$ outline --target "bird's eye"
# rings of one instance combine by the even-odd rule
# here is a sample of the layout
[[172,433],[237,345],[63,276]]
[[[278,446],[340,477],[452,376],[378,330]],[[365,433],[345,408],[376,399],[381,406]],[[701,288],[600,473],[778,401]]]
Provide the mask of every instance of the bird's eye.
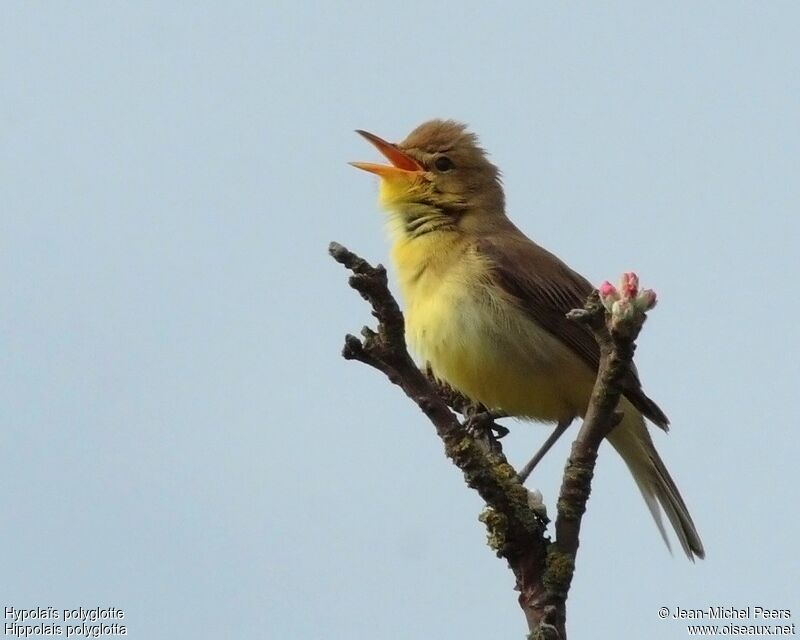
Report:
[[446,156],[440,156],[435,160],[434,165],[437,170],[442,172],[446,172],[454,168],[454,163]]

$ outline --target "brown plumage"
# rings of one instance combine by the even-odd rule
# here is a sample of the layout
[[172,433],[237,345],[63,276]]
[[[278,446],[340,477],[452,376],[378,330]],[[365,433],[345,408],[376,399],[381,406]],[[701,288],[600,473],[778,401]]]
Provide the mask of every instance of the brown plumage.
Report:
[[[572,349],[595,372],[599,367],[599,346],[590,331],[583,325],[567,319],[566,315],[571,309],[581,308],[593,289],[588,281],[570,268],[554,255],[526,238],[520,240],[521,232],[514,235],[514,242],[505,241],[501,244],[491,239],[480,238],[476,242],[476,249],[486,256],[491,265],[494,281],[508,293],[515,303],[535,322]],[[632,369],[624,381],[625,395],[634,406],[655,424],[668,431],[669,420],[657,404],[644,393],[636,371]],[[536,269],[520,269],[520,267],[532,263]]]

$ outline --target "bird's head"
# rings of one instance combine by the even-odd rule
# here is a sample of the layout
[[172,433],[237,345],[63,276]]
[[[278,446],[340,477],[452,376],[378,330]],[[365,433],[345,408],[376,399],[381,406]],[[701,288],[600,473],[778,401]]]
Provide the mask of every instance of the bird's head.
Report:
[[478,144],[476,136],[466,130],[466,126],[451,120],[432,120],[417,127],[400,143],[390,143],[373,134],[363,131],[357,131],[376,147],[389,161],[389,165],[358,162],[350,163],[358,168],[376,174],[381,178],[380,201],[398,221],[404,234],[413,236],[439,229],[454,229],[465,226],[480,226],[500,217],[504,217],[504,197],[498,170],[487,158],[485,152]]

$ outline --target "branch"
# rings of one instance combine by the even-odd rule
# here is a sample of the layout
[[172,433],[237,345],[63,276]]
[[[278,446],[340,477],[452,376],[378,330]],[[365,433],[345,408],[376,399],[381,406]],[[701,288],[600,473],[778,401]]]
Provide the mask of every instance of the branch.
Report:
[[[545,537],[546,520],[536,499],[520,482],[496,441],[489,443],[459,421],[450,407],[464,414],[468,401],[460,394],[439,384],[419,369],[409,355],[405,343],[403,315],[388,288],[386,270],[379,264],[376,268],[335,241],[329,247],[330,256],[353,272],[348,283],[371,305],[378,322],[377,332],[367,327],[361,330],[362,339],[347,334],[343,357],[370,365],[383,373],[420,407],[434,426],[447,455],[462,472],[467,484],[478,492],[488,506],[479,518],[487,527],[489,544],[499,556],[506,559],[515,576],[519,599],[530,629],[530,639],[566,640],[566,600],[574,571],[581,521],[590,492],[592,475],[600,443],[621,419],[615,412],[621,392],[620,384],[630,364],[635,347],[634,342],[644,318],[644,310],[625,306],[625,314],[606,314],[609,296],[601,300],[595,291],[583,309],[571,312],[570,317],[589,326],[600,344],[600,365],[589,408],[567,463],[558,504],[555,541],[551,544]],[[502,433],[504,428],[489,421],[490,428]]]
[[[396,302],[389,292],[385,268],[381,266],[374,267],[339,244],[331,243],[329,251],[333,258],[353,272],[348,283],[369,302],[378,321],[378,332],[366,327],[361,332],[363,340],[349,334],[345,339],[343,357],[360,361],[381,371],[413,400],[431,421],[444,445],[446,454],[463,473],[466,483],[478,492],[489,507],[480,515],[487,528],[489,543],[496,553],[507,560],[517,579],[517,588],[527,592],[532,579],[543,574],[547,543],[544,535],[546,523],[531,500],[527,489],[518,481],[516,472],[507,460],[499,447],[488,446],[460,423],[437,388],[411,359],[406,348],[403,317]],[[544,615],[543,607],[526,613],[529,618],[540,621]],[[544,588],[538,580],[534,590],[542,596],[537,602],[544,603]],[[458,404],[457,394],[447,400]]]
[[[548,549],[545,573],[543,577],[547,592],[548,612],[554,616],[553,624],[558,628],[566,622],[566,601],[573,575],[578,547],[581,522],[591,490],[591,484],[600,444],[621,421],[622,415],[616,411],[623,390],[622,383],[631,366],[635,349],[635,341],[646,318],[645,311],[655,305],[655,295],[649,291],[641,292],[645,298],[640,301],[634,300],[620,309],[613,306],[615,300],[593,291],[583,309],[571,311],[568,316],[571,320],[584,324],[592,331],[600,349],[600,363],[588,409],[566,464],[558,501],[555,528],[556,538]],[[600,291],[619,297],[615,290],[611,293],[605,282]],[[627,292],[636,298],[638,291],[634,289]],[[624,279],[636,276],[625,274]]]

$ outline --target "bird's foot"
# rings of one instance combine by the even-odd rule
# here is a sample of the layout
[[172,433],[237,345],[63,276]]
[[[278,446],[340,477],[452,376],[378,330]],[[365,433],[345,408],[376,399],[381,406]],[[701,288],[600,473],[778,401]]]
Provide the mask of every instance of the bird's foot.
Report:
[[466,419],[464,425],[473,436],[477,437],[488,432],[496,439],[501,439],[509,433],[510,430],[494,421],[508,416],[503,412],[490,410],[480,404],[473,404],[466,408],[465,415]]
[[467,431],[477,440],[486,443],[492,451],[500,450],[499,440],[508,435],[509,430],[505,427],[496,423],[495,420],[502,418],[507,416],[502,412],[494,411],[486,409],[483,405],[475,404],[466,408],[464,414],[466,418],[463,424]]

